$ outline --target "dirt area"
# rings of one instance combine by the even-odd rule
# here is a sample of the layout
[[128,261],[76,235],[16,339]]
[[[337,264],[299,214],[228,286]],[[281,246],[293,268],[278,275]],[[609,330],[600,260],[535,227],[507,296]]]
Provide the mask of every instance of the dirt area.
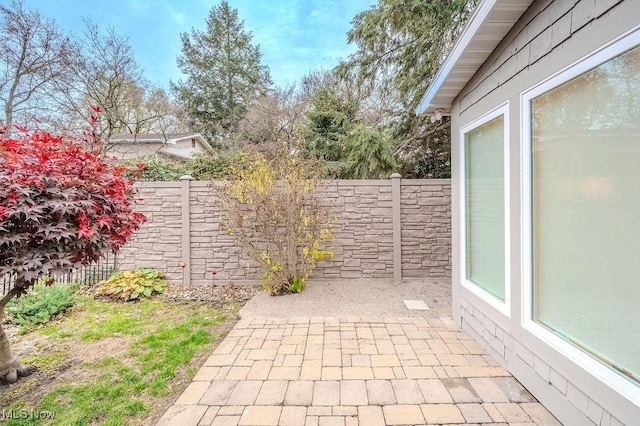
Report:
[[[36,403],[53,388],[55,383],[72,377],[76,380],[85,380],[87,376],[87,370],[80,367],[83,362],[93,362],[98,354],[111,354],[109,346],[102,350],[95,352],[95,342],[75,342],[71,348],[71,342],[59,341],[48,336],[43,335],[36,331],[25,334],[19,334],[19,328],[10,324],[3,324],[4,328],[12,347],[12,351],[19,359],[28,361],[39,356],[43,360],[33,375],[21,380],[14,385],[9,386],[0,382],[0,406],[7,407],[14,401],[14,395],[26,396],[23,401]],[[120,339],[122,345],[126,345],[129,339]],[[119,356],[115,352],[113,356]]]

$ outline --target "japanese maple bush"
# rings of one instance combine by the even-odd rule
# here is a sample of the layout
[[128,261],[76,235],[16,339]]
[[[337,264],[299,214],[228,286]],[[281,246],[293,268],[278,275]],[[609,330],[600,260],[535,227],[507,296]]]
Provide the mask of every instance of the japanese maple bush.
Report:
[[[90,135],[84,140],[71,140],[44,132],[27,133],[21,138],[0,138],[0,276],[13,275],[16,279],[14,287],[0,299],[0,319],[4,313],[4,308],[11,298],[22,295],[40,278],[46,276],[53,282],[54,277],[97,260],[109,252],[117,252],[146,219],[142,214],[134,211],[134,193],[131,181],[124,176],[125,169],[111,164],[99,154],[98,142]],[[0,329],[0,379],[10,382],[30,372],[12,354],[4,331]]]

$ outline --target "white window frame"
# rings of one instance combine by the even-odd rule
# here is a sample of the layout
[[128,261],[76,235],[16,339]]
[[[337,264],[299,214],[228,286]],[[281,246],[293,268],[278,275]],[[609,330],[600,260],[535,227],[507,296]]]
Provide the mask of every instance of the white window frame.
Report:
[[[509,103],[507,102],[488,113],[460,128],[459,140],[459,167],[458,171],[460,196],[460,248],[460,269],[461,285],[492,307],[507,317],[511,317],[510,260],[510,195],[509,140]],[[504,278],[505,292],[504,302],[475,283],[467,279],[467,241],[466,218],[466,134],[503,115],[504,128],[503,153],[504,179],[504,248],[505,280]]]
[[533,317],[533,242],[532,229],[533,223],[532,198],[533,194],[531,122],[531,100],[569,81],[610,60],[628,50],[640,45],[640,25],[632,30],[612,41],[603,47],[580,59],[532,88],[521,94],[521,127],[522,153],[521,157],[522,207],[521,227],[522,233],[522,281],[523,285],[522,300],[522,327],[579,366],[636,405],[640,405],[640,387],[597,359],[535,321]]

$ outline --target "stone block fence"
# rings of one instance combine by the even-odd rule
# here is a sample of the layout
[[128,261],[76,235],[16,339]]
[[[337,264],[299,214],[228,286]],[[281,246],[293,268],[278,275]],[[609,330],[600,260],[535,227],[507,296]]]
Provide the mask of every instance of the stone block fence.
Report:
[[[451,274],[451,187],[449,179],[411,180],[394,175],[388,180],[341,180],[323,181],[319,187],[322,203],[338,217],[333,227],[335,259],[320,261],[317,268],[310,279],[392,279],[397,282],[403,279],[426,279],[449,278]],[[211,270],[216,269],[215,283],[256,284],[262,282],[259,269],[221,228],[217,209],[213,205],[213,196],[209,182],[193,181],[186,177],[179,182],[149,182],[137,184],[139,195],[143,200],[137,207],[149,220],[134,236],[132,240],[119,254],[119,270],[130,270],[142,267],[155,268],[166,273],[168,283],[182,285],[211,285],[212,278]]]

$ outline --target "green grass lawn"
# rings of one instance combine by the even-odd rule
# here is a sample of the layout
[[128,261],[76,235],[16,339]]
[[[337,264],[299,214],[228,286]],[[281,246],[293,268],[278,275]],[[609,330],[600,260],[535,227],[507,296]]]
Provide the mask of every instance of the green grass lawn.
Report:
[[[26,413],[27,418],[9,419],[6,425],[114,425],[154,423],[186,387],[205,358],[229,331],[237,319],[238,304],[230,304],[216,307],[206,302],[177,302],[156,298],[136,303],[117,303],[95,300],[87,296],[82,296],[73,310],[55,323],[47,325],[11,340],[12,345],[23,343],[34,348],[33,354],[21,357],[23,362],[37,365],[41,369],[38,373],[19,382],[0,394],[0,407],[5,408],[5,415]],[[54,419],[41,419],[36,414],[45,412],[44,418],[54,412]]]

